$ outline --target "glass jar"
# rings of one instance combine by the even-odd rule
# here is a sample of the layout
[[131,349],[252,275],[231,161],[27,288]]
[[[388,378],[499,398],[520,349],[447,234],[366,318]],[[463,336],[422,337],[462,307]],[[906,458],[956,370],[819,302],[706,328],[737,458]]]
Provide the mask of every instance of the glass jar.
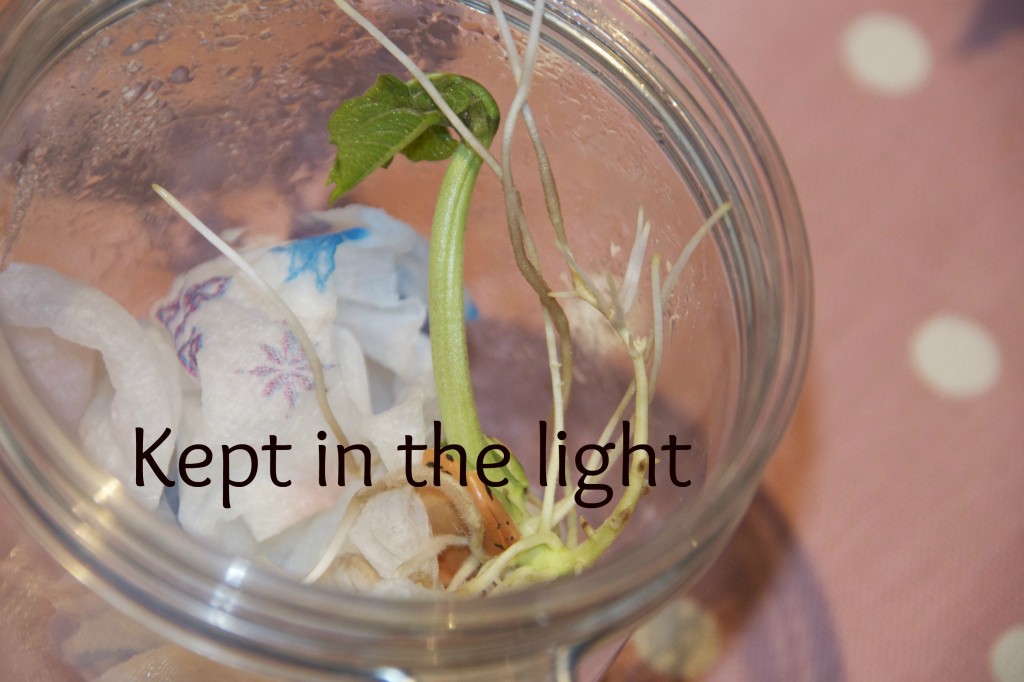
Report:
[[[808,352],[811,309],[810,267],[799,207],[779,152],[755,107],[722,58],[676,7],[660,0],[578,1],[548,3],[531,105],[548,143],[573,249],[585,269],[600,276],[625,268],[641,205],[652,225],[651,248],[671,261],[705,218],[726,201],[733,207],[692,257],[664,311],[669,342],[653,408],[652,441],[676,434],[693,444],[687,471],[694,486],[653,486],[608,556],[579,575],[485,599],[397,600],[307,587],[197,540],[140,508],[115,478],[95,465],[44,405],[5,338],[0,338],[0,489],[20,520],[0,549],[40,544],[75,577],[128,617],[204,657],[251,672],[286,679],[566,679],[598,675],[605,651],[669,596],[690,585],[721,550],[751,500],[762,470],[786,426],[800,386]],[[288,0],[262,2],[9,2],[0,10],[0,215],[4,261],[40,262],[99,288],[140,317],[178,274],[210,255],[208,247],[181,226],[149,188],[163,183],[220,231],[242,226],[250,240],[279,241],[293,234],[295,216],[326,206],[324,179],[332,158],[323,125],[336,104],[366,88],[379,71],[404,73],[388,55],[330,3]],[[474,199],[466,255],[466,285],[482,314],[468,332],[484,427],[521,452],[535,451],[536,425],[550,407],[540,396],[548,381],[540,312],[511,262],[499,183],[485,173]],[[515,88],[486,2],[367,2],[359,7],[427,69],[462,73],[485,83],[505,110]],[[580,316],[578,384],[567,431],[582,433],[619,401],[630,374],[605,356],[607,340]],[[356,190],[356,201],[381,206],[426,233],[441,170],[398,162]],[[528,142],[516,140],[516,172],[530,219],[543,224],[543,197],[530,171]],[[525,34],[530,3],[501,2],[515,31]],[[541,226],[535,229],[541,261],[549,267],[560,256]],[[61,628],[34,620],[46,633],[14,633],[25,640],[58,639]],[[651,310],[650,286],[641,286],[637,308]]]

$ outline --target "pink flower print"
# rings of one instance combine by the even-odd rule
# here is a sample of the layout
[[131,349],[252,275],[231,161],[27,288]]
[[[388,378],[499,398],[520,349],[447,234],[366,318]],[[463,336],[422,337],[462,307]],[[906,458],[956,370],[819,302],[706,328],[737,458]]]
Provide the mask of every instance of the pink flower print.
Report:
[[214,276],[185,290],[180,299],[180,308],[184,313],[178,328],[173,332],[176,339],[181,334],[190,316],[198,310],[204,302],[217,299],[225,294],[231,280],[230,276]]
[[157,310],[156,315],[158,321],[166,327],[169,327],[170,323],[178,314],[180,312],[181,304],[179,299],[175,299],[169,303],[162,306]]
[[198,378],[198,363],[197,354],[202,347],[203,341],[202,333],[198,332],[196,328],[192,327],[189,337],[178,349],[178,357],[181,364],[191,376]]
[[311,369],[305,355],[291,331],[285,331],[278,348],[265,343],[260,345],[267,363],[259,365],[249,370],[248,374],[267,379],[262,392],[263,397],[268,398],[280,392],[284,397],[290,410],[295,406],[300,392],[312,390],[314,384]]
[[226,293],[232,277],[224,275],[211,277],[184,290],[178,298],[160,307],[156,312],[156,317],[168,330],[172,335],[181,364],[191,376],[198,378],[197,354],[202,347],[204,333],[194,325],[189,324],[191,316],[206,302],[222,297]]

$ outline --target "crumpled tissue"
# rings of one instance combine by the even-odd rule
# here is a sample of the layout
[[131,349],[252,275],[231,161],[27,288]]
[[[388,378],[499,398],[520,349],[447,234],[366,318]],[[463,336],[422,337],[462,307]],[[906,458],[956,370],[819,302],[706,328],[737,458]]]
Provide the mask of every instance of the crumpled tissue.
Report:
[[[66,422],[76,426],[88,452],[151,509],[164,499],[184,529],[228,551],[266,556],[297,575],[309,570],[320,558],[353,495],[363,486],[362,475],[348,470],[344,487],[338,485],[338,464],[333,437],[316,400],[311,367],[290,327],[275,314],[265,295],[226,258],[218,257],[184,272],[151,310],[154,323],[137,321],[105,294],[39,266],[13,264],[0,277],[0,311],[7,335],[23,341],[19,357],[38,385],[52,387],[74,377],[51,403]],[[372,479],[403,468],[404,460],[397,449],[406,435],[425,443],[436,409],[427,321],[427,242],[410,227],[377,209],[351,206],[301,217],[298,231],[316,235],[241,253],[291,308],[315,346],[322,367],[330,405],[349,441],[367,445],[373,453]],[[360,516],[345,551],[360,553],[386,583],[399,567],[420,554],[430,535],[429,522],[416,496],[405,490],[376,496]],[[192,444],[204,444],[213,452],[212,464],[189,472],[192,480],[210,478],[206,486],[177,484],[167,490],[149,471],[145,488],[134,485],[136,426],[143,427],[148,446],[169,426],[173,432],[154,457],[163,471],[176,478],[177,456]],[[257,473],[247,486],[230,488],[230,509],[223,506],[222,479],[243,480],[251,468],[250,458],[241,450],[231,454],[229,467],[223,467],[222,448],[245,444],[257,452]],[[277,453],[275,474],[280,486],[272,480],[267,446],[271,435],[291,448]],[[319,485],[319,445],[326,447],[326,486]],[[40,351],[39,332],[50,336]]]

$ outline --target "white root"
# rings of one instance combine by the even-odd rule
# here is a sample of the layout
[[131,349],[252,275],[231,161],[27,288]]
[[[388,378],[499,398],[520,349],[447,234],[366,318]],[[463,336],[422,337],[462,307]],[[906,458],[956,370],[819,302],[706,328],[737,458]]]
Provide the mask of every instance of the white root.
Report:
[[647,246],[649,241],[651,223],[645,219],[643,208],[641,207],[638,212],[636,233],[634,243],[620,288],[621,306],[624,312],[628,313],[631,309],[637,295]]
[[[554,230],[556,243],[565,250],[569,250],[559,198],[549,158],[533,116],[532,111],[524,95],[522,116],[535,151],[547,210]],[[518,85],[522,79],[522,69],[519,55],[499,0],[491,0],[490,4],[499,28],[499,33],[503,42],[514,77]],[[536,47],[530,47],[529,42],[531,38],[535,44],[539,44],[539,30],[535,35],[532,31],[528,40],[528,48],[536,52]],[[538,16],[536,3],[533,9],[534,17]]]
[[481,562],[472,555],[466,559],[452,578],[447,588],[449,592],[458,592],[469,578],[474,575],[481,566]]
[[525,552],[536,547],[549,544],[553,546],[561,545],[561,540],[556,534],[550,531],[539,531],[532,535],[523,537],[516,543],[483,565],[475,577],[467,582],[460,592],[472,595],[482,595],[491,590],[495,585],[500,584],[502,572],[516,559]]
[[[553,414],[553,433],[557,434],[565,429],[564,404],[559,398],[563,395],[562,378],[554,327],[546,310],[543,310],[546,345],[549,359],[549,366],[553,396],[555,396]],[[555,483],[560,463],[560,458],[557,451],[557,438],[552,438],[548,458],[548,465],[546,474],[549,485],[545,487],[542,503],[541,518],[539,530],[546,531],[551,530],[554,524]]]
[[665,280],[661,295],[662,299],[666,301],[675,286],[682,271],[692,254],[703,239],[711,230],[732,208],[732,203],[727,201],[720,205],[690,239],[673,266]]

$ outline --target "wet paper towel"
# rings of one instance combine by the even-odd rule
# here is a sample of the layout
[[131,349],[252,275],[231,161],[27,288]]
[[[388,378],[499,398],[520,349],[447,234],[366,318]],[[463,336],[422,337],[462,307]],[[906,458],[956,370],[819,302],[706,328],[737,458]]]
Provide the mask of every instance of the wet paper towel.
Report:
[[[348,474],[345,486],[338,486],[334,438],[318,439],[318,432],[331,433],[316,401],[311,367],[292,331],[274,312],[265,295],[228,260],[219,256],[180,275],[166,296],[155,303],[151,321],[137,321],[108,296],[39,265],[12,264],[0,277],[0,315],[19,360],[48,406],[70,432],[76,430],[86,451],[147,507],[168,507],[185,530],[230,552],[263,555],[299,574],[318,561],[350,499],[362,485],[361,476]],[[298,230],[316,235],[241,254],[282,296],[314,344],[323,369],[329,403],[349,441],[368,445],[374,453],[374,478],[405,465],[397,449],[407,435],[423,443],[436,412],[427,324],[427,243],[413,229],[376,209],[351,206],[302,217]],[[412,490],[399,489],[376,496],[371,514],[361,514],[345,551],[359,553],[384,580],[420,552],[430,533],[425,512]],[[151,474],[142,489],[134,484],[136,426],[143,427],[148,446],[169,426],[173,434],[154,454],[159,467],[175,476],[177,455],[191,444],[201,443],[213,450],[214,462],[191,473],[195,479],[211,478],[210,485],[165,487]],[[221,447],[248,444],[259,454],[258,472],[249,485],[231,489],[230,508],[223,507]],[[292,448],[278,453],[276,475],[291,485],[281,488],[271,480],[266,446],[271,435]],[[244,480],[251,464],[244,453],[231,458],[231,477]],[[319,486],[318,448],[327,446],[327,486]],[[404,527],[407,532],[393,542],[381,542],[381,529]]]

